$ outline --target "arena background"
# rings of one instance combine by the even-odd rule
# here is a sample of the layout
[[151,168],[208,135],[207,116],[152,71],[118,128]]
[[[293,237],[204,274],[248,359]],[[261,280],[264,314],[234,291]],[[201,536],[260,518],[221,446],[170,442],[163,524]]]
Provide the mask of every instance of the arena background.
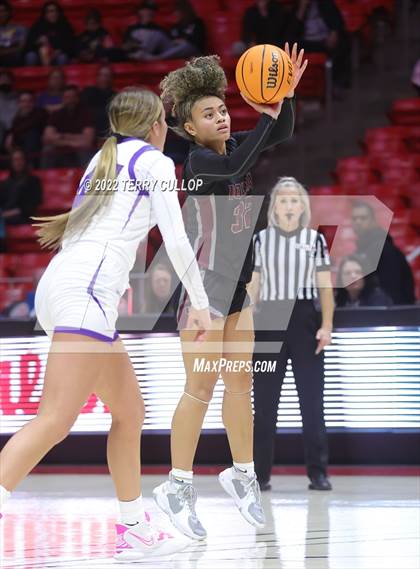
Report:
[[[420,298],[420,254],[418,236],[420,224],[420,100],[410,78],[420,47],[416,2],[385,0],[351,2],[341,0],[336,2],[344,17],[351,41],[352,85],[342,93],[334,90],[330,60],[325,53],[308,54],[310,64],[298,92],[297,133],[279,149],[265,152],[253,173],[258,191],[264,194],[279,175],[293,175],[310,189],[311,196],[348,196],[331,223],[321,223],[330,245],[341,226],[341,240],[335,248],[333,258],[335,269],[341,257],[356,249],[350,219],[351,198],[373,194],[393,212],[390,233],[409,261],[416,281],[416,299]],[[417,465],[419,460],[420,330],[419,305],[337,310],[333,343],[326,351],[326,378],[325,409],[332,465]],[[9,304],[23,301],[33,288],[36,269],[44,267],[51,256],[39,250],[32,227],[26,224],[6,227],[0,259],[0,307],[3,311],[0,328],[0,444],[35,414],[40,394],[48,342],[30,317],[13,318],[4,311]],[[168,463],[170,418],[183,388],[184,374],[174,319],[170,315],[149,320],[140,314],[144,283],[135,270],[119,327],[133,361],[146,402],[147,416],[143,439],[143,462],[151,467]],[[257,116],[240,98],[234,82],[235,57],[231,54],[232,44],[239,39],[241,15],[250,2],[225,2],[221,0],[194,0],[193,5],[207,26],[207,53],[219,53],[229,78],[228,101],[234,131],[253,127]],[[103,405],[92,395],[69,437],[48,454],[37,471],[56,465],[105,465],[105,435],[110,419]],[[289,369],[279,409],[276,460],[277,465],[302,465],[301,423],[296,394]],[[39,209],[41,213],[62,212],[71,205],[83,164],[75,168],[34,168],[43,185],[43,201]],[[220,417],[222,387],[218,385],[206,419],[196,462],[203,466],[230,462],[230,456]],[[180,60],[111,63],[116,91],[128,85],[146,85],[154,89],[166,73],[184,63]],[[135,2],[104,2],[100,4],[104,25],[118,43],[124,30],[135,21]],[[12,69],[15,89],[36,92],[45,89],[49,68],[25,66]],[[101,63],[69,63],[63,67],[67,83],[75,84],[81,89],[93,84]],[[60,1],[76,31],[81,31],[87,10],[96,2]],[[41,2],[18,0],[13,3],[14,20],[30,26],[38,14]],[[162,243],[156,227],[139,254],[149,264]],[[166,151],[176,160],[178,173],[187,148],[183,142],[170,135]],[[167,26],[173,20],[173,1],[160,1],[157,22]],[[5,156],[0,179],[7,177]]]

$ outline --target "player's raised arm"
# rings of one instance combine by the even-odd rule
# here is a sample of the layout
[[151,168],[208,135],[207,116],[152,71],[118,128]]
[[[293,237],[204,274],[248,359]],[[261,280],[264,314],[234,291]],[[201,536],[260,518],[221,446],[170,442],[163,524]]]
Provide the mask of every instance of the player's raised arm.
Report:
[[[150,193],[152,207],[170,260],[179,278],[184,285],[190,297],[193,309],[200,312],[209,306],[207,295],[204,289],[197,262],[189,240],[186,234],[180,206],[177,194],[177,188],[174,165],[171,159],[161,156],[163,158],[155,163],[152,174],[154,181]],[[202,316],[195,313],[195,317],[202,326],[208,329],[210,325],[210,316],[204,312]]]

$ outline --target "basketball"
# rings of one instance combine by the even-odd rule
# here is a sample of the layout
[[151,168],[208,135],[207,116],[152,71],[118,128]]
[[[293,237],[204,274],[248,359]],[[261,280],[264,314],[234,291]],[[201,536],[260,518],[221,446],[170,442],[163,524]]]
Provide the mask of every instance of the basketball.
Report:
[[251,47],[243,53],[238,62],[236,68],[236,81],[240,91],[248,98],[256,103],[265,104],[274,104],[280,101],[288,92],[293,84],[294,70],[293,65],[290,58],[285,51],[273,45],[266,44],[262,44]]

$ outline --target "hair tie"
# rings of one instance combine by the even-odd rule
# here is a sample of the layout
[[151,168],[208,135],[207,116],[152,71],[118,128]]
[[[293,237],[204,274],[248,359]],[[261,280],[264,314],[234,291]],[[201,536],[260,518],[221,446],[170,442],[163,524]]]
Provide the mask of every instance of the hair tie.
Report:
[[112,132],[110,136],[116,138],[117,145],[118,144],[122,142],[129,137],[126,136],[116,132]]

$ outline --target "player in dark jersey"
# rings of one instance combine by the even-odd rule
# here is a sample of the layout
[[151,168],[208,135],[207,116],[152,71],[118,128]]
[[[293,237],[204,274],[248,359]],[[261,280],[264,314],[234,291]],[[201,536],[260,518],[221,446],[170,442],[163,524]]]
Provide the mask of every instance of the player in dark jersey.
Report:
[[184,393],[173,416],[171,441],[172,469],[168,480],[154,490],[155,501],[180,531],[194,539],[205,539],[206,533],[195,512],[196,493],[192,483],[192,466],[203,421],[217,381],[221,373],[225,386],[222,413],[234,464],[219,475],[220,484],[233,498],[244,518],[255,527],[262,528],[265,522],[258,483],[255,476],[253,458],[253,420],[251,399],[252,383],[252,359],[254,344],[253,318],[246,286],[252,275],[252,237],[258,211],[252,193],[252,178],[250,171],[262,151],[289,138],[293,134],[295,112],[294,91],[307,65],[295,43],[291,56],[295,71],[293,86],[285,99],[274,105],[255,104],[244,97],[247,103],[262,115],[253,131],[230,134],[230,116],[225,104],[226,76],[216,56],[199,57],[169,74],[161,84],[163,101],[176,120],[175,131],[192,142],[183,173],[183,186],[188,188],[186,229],[202,270],[203,281],[209,300],[213,327],[198,348],[192,343],[194,331],[184,329],[189,306],[188,300],[181,294],[179,310],[180,334],[187,379]]

